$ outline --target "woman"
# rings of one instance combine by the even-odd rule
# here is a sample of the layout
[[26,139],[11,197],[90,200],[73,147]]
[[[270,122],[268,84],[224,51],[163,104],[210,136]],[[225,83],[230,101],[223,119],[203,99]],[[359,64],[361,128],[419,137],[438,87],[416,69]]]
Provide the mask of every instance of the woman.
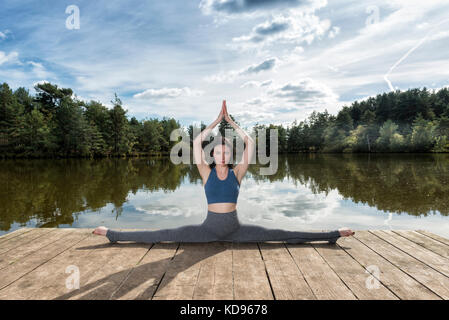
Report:
[[[111,242],[124,241],[131,241],[147,243],[155,243],[163,241],[186,242],[206,242],[221,241],[244,242],[282,241],[289,243],[300,243],[314,241],[327,241],[334,244],[339,237],[353,235],[354,231],[342,229],[328,232],[313,232],[291,231],[279,229],[269,229],[256,225],[240,224],[237,214],[236,206],[241,182],[247,170],[253,156],[255,147],[253,139],[242,130],[228,115],[225,101],[223,101],[222,109],[217,119],[200,133],[194,140],[193,145],[195,161],[203,181],[208,204],[208,211],[206,219],[200,225],[189,225],[176,228],[151,231],[115,231],[102,226],[95,229],[92,233],[106,236]],[[223,117],[237,132],[246,144],[244,152],[243,161],[234,167],[230,163],[233,146],[224,137],[220,140],[214,139],[212,153],[214,161],[211,165],[207,164],[202,146],[202,142],[209,134],[214,127],[221,122]]]

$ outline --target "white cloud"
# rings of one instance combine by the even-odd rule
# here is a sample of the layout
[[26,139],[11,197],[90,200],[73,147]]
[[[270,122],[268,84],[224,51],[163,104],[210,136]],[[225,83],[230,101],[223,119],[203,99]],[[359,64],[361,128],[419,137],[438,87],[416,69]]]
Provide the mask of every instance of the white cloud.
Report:
[[337,27],[335,26],[329,31],[328,36],[330,38],[335,38],[340,32],[340,27]]
[[295,119],[299,121],[305,119],[315,110],[321,112],[327,109],[329,113],[335,113],[340,108],[339,101],[339,96],[329,87],[325,84],[309,78],[305,78],[289,82],[283,82],[279,83],[273,81],[267,89],[259,86],[261,82],[253,82],[252,86],[261,90],[258,96],[250,98],[242,102],[235,102],[232,109],[237,111],[231,113],[242,125],[250,127],[257,123],[266,124],[283,124],[285,127]]
[[52,75],[52,73],[48,72],[42,64],[32,61],[27,61],[27,64],[31,65],[33,67],[32,71],[36,78],[50,78]]
[[292,82],[286,83],[276,88],[269,90],[268,93],[273,96],[281,98],[286,100],[286,102],[290,102],[303,106],[310,103],[317,104],[329,103],[334,102],[338,99],[338,96],[333,92],[331,88],[323,84],[308,78],[307,78]]
[[253,64],[243,68],[239,70],[232,70],[227,72],[223,72],[215,75],[205,77],[204,80],[211,82],[232,82],[236,78],[240,76],[246,76],[263,72],[274,70],[276,65],[279,61],[279,59],[275,57],[270,57],[259,63]]
[[0,51],[0,65],[8,63],[12,63],[21,64],[20,60],[18,58],[18,52],[14,51],[13,51],[8,54],[7,55],[4,51]]
[[176,98],[182,96],[193,97],[197,97],[203,95],[205,91],[197,90],[193,90],[187,87],[182,88],[170,88],[152,89],[148,89],[140,93],[136,94],[132,97],[140,99],[155,99]]
[[268,12],[281,11],[292,7],[305,12],[315,10],[326,6],[327,2],[326,0],[267,0],[263,1],[243,0],[201,0],[199,7],[204,15],[219,15],[223,17],[238,16],[248,16],[263,15]]
[[8,38],[8,34],[12,34],[12,32],[10,30],[6,29],[7,30],[2,31],[4,32],[0,31],[0,40],[6,40],[4,39]]
[[[46,14],[37,14],[14,25],[14,17],[4,16],[11,30],[19,29],[13,38],[2,29],[0,59],[0,77],[14,87],[31,84],[42,78],[67,88],[87,98],[100,101],[107,106],[116,92],[132,115],[144,118],[148,113],[171,116],[186,121],[214,119],[225,96],[235,115],[239,112],[244,121],[264,120],[285,123],[294,119],[302,119],[313,110],[322,111],[326,108],[332,113],[343,103],[389,90],[383,77],[394,64],[429,33],[429,37],[388,75],[393,85],[405,88],[418,85],[440,87],[447,84],[449,65],[446,55],[449,24],[436,25],[446,18],[449,5],[448,1],[381,0],[362,2],[353,0],[337,1],[295,1],[296,7],[282,5],[290,1],[225,1],[203,0],[199,9],[197,4],[183,3],[182,10],[175,10],[172,3],[141,2],[138,9],[128,9],[117,3],[111,3],[110,13],[122,13],[127,18],[103,28],[106,19],[93,10],[85,10],[84,23],[76,34],[54,28],[53,23],[58,14],[46,6]],[[367,17],[366,7],[375,4],[379,9],[379,22],[372,24],[364,24]],[[147,19],[148,9],[158,9],[161,14],[153,19]],[[120,45],[112,46],[110,40],[115,38],[123,40]],[[212,20],[219,16],[223,26],[215,26]]]
[[429,40],[431,41],[440,40],[449,37],[449,31],[439,31],[429,37]]
[[259,81],[251,80],[253,81],[248,81],[241,85],[240,88],[253,87],[260,87],[269,86],[272,82],[272,80]]
[[256,48],[260,48],[271,45],[287,44],[292,45],[299,45],[303,43],[309,45],[314,41],[323,37],[329,31],[329,37],[334,37],[339,31],[338,27],[331,28],[331,21],[328,19],[320,19],[315,13],[297,9],[290,9],[285,13],[281,13],[275,16],[272,20],[264,22],[253,27],[251,33],[243,36],[233,38],[233,43],[228,44],[229,47],[238,50],[243,51]]

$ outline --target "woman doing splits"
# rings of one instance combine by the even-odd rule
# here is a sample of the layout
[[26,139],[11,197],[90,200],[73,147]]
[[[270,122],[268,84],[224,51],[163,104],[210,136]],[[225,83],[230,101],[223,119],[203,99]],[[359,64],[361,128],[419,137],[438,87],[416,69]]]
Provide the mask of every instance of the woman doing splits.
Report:
[[[200,225],[188,225],[175,228],[150,231],[118,231],[109,229],[103,226],[97,227],[93,232],[94,234],[106,236],[110,242],[125,241],[148,243],[156,243],[164,241],[181,242],[207,242],[220,241],[243,242],[283,241],[289,243],[301,243],[315,241],[327,241],[334,244],[340,236],[350,236],[355,233],[349,229],[342,229],[326,232],[315,232],[289,231],[281,229],[270,229],[255,225],[241,224],[238,219],[236,207],[241,182],[246,173],[253,154],[255,145],[253,139],[244,131],[229,117],[226,107],[226,101],[224,100],[219,116],[212,124],[207,127],[195,138],[193,143],[195,162],[202,178],[208,205],[208,210],[206,218]],[[204,151],[201,144],[214,127],[221,122],[223,117],[238,133],[246,144],[243,156],[243,161],[235,166],[229,163],[232,152],[232,145],[226,138],[214,139],[212,152],[213,161],[211,165],[207,164]]]

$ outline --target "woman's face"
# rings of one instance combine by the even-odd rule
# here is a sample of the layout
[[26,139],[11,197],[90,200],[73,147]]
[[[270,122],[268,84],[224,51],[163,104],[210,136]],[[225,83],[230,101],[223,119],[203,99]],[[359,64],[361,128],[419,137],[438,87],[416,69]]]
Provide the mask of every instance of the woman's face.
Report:
[[216,145],[214,148],[214,155],[213,153],[214,159],[216,164],[229,164],[230,162],[231,154],[231,150],[229,146],[225,145]]

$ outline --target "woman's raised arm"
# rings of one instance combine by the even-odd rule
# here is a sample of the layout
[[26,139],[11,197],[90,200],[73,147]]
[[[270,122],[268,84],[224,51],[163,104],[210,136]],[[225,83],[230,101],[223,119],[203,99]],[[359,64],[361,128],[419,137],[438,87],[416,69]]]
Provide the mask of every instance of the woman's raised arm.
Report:
[[223,105],[224,119],[235,129],[245,143],[246,147],[243,153],[243,158],[241,162],[236,165],[234,171],[238,177],[238,179],[240,182],[246,173],[250,163],[254,154],[255,144],[253,139],[242,129],[232,120],[228,114],[226,106],[226,102],[224,100]]
[[210,169],[205,157],[204,151],[202,147],[202,142],[207,138],[214,127],[221,122],[224,116],[223,108],[224,104],[223,104],[219,115],[216,120],[203,130],[198,136],[194,138],[193,143],[193,149],[195,162],[197,166],[201,176],[202,176],[204,181],[207,176]]

